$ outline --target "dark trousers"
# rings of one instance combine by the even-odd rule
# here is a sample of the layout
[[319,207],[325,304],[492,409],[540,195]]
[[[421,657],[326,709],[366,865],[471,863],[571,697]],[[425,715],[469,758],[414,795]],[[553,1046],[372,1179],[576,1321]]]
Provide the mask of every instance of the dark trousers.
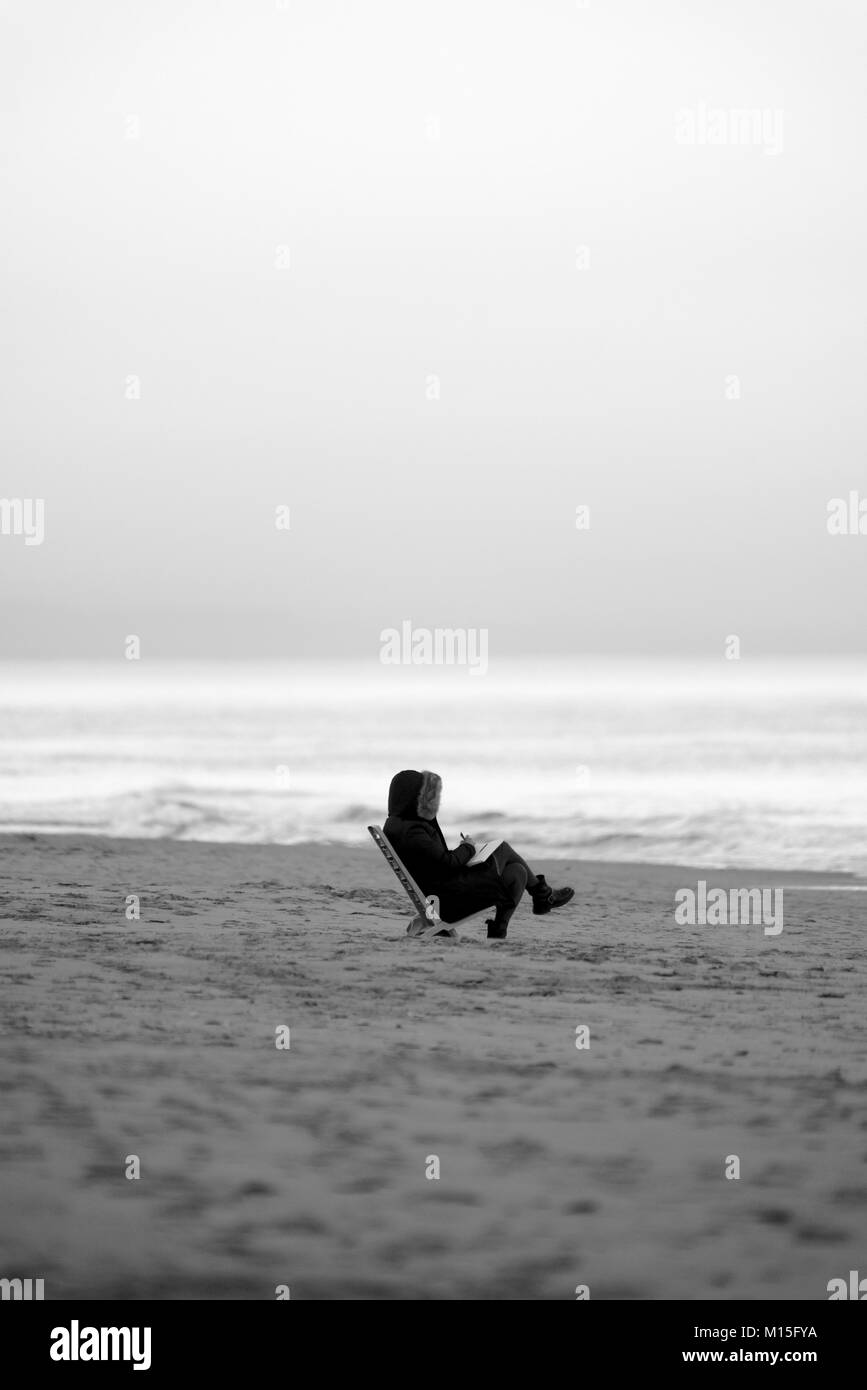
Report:
[[503,842],[491,856],[491,861],[495,866],[497,876],[503,884],[512,900],[510,906],[498,905],[496,910],[495,923],[499,926],[506,926],[519,903],[525,889],[532,893],[537,883],[537,878],[527,863],[507,842]]

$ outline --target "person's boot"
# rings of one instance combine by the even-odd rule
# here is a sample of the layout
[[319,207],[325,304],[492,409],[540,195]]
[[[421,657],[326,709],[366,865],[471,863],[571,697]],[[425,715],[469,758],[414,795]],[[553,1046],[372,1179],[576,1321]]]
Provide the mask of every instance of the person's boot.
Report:
[[535,886],[530,892],[533,902],[533,915],[541,915],[567,903],[574,897],[574,889],[570,887],[554,890],[546,881],[544,875],[537,873]]
[[507,938],[507,923],[499,923],[494,919],[487,919],[486,924],[488,929],[486,937],[490,940],[502,940]]

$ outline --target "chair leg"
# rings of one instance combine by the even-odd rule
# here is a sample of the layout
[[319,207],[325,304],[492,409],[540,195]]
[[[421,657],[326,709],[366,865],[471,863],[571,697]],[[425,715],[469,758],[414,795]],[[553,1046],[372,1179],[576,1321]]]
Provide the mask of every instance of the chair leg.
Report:
[[435,937],[449,938],[453,940],[458,940],[458,935],[454,927],[442,922],[439,918],[433,923],[421,915],[417,915],[408,923],[406,936],[415,939],[429,940]]

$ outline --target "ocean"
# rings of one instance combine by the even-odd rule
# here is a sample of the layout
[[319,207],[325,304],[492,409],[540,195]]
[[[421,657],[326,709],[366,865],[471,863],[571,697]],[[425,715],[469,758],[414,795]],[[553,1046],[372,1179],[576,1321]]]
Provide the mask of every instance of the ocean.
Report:
[[483,677],[465,668],[381,666],[377,663],[197,664],[120,660],[109,663],[11,662],[0,664],[0,830],[243,842],[363,842],[368,823],[383,823],[389,778],[402,767],[432,768],[445,780],[440,822],[450,839],[462,832],[507,838],[529,854],[659,864],[867,872],[867,662],[859,660],[526,660],[493,664]]

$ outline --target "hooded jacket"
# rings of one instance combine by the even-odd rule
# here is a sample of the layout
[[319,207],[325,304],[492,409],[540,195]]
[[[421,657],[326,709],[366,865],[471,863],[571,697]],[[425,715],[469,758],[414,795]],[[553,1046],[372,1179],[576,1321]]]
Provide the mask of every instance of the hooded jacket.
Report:
[[450,852],[434,813],[442,783],[438,775],[428,771],[403,770],[394,776],[389,787],[388,814],[383,830],[404,865],[426,895],[436,894],[440,901],[440,913],[444,921],[450,922],[501,902],[506,906],[513,901],[500,881],[491,862],[468,871],[465,867],[476,851],[470,844],[463,844]]

